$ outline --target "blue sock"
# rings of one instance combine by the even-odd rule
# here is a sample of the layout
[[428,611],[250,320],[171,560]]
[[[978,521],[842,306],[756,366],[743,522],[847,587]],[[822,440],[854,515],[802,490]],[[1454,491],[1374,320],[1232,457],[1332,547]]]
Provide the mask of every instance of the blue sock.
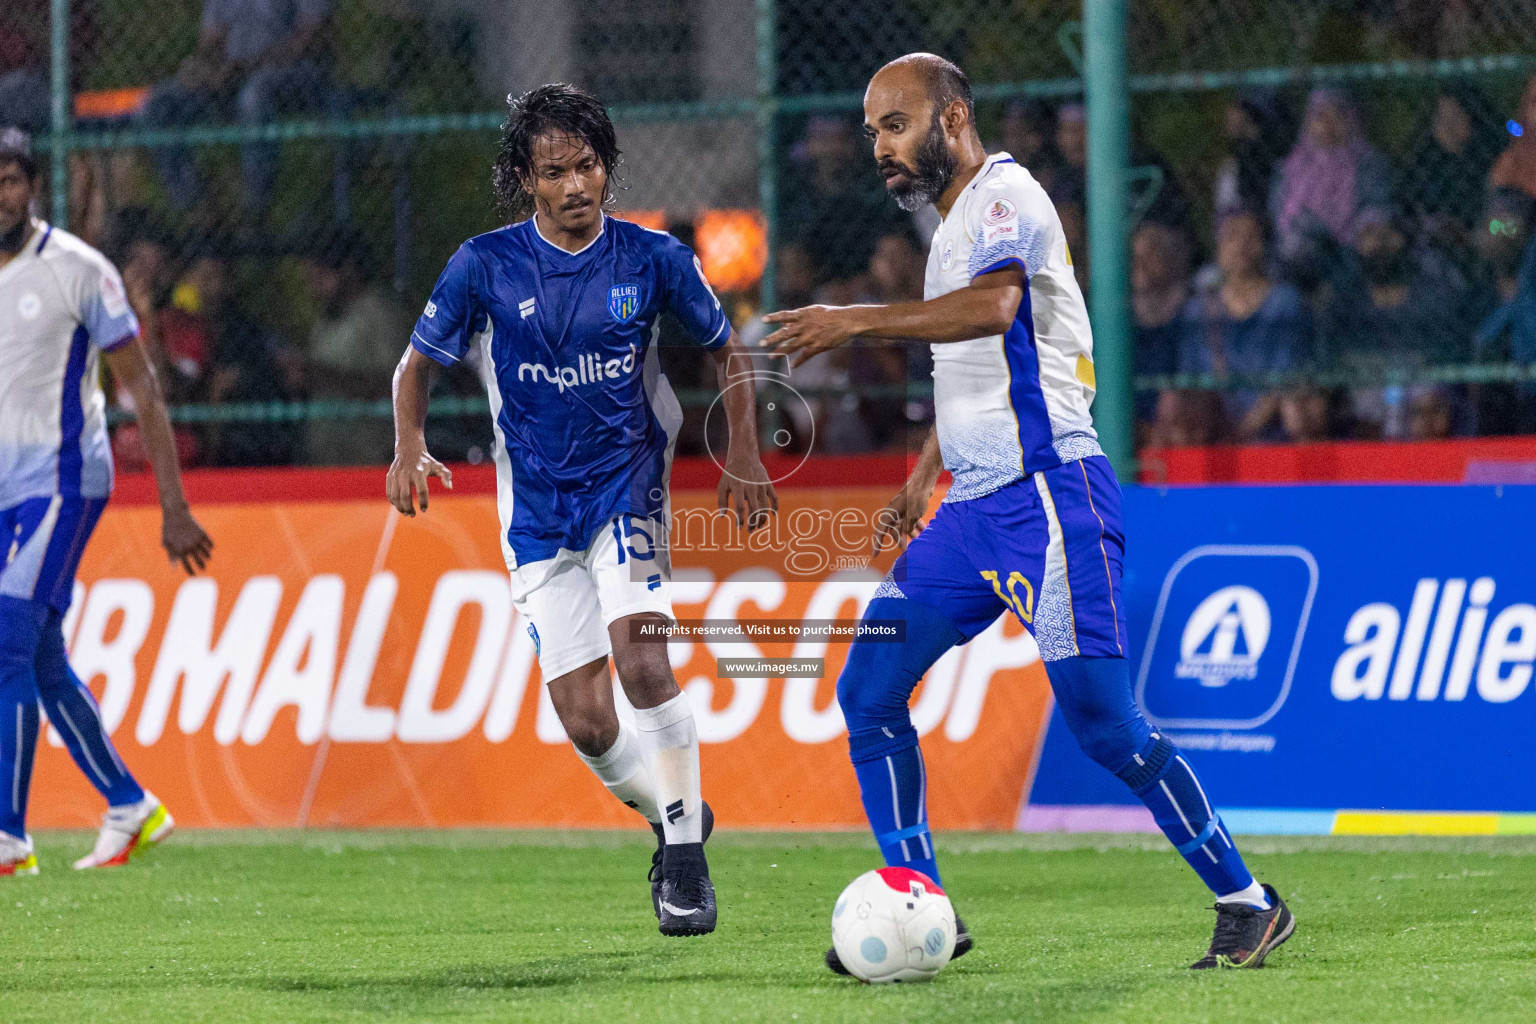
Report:
[[1219,897],[1242,891],[1253,884],[1252,876],[1189,764],[1170,741],[1152,729],[1134,702],[1127,659],[1074,657],[1045,663],[1061,713],[1086,754],[1125,782],[1150,810],[1157,825],[1206,884]]
[[838,698],[849,728],[850,753],[866,814],[887,865],[912,868],[941,884],[925,806],[926,776],[917,735],[910,719],[908,701],[921,677],[943,653],[963,639],[958,629],[937,610],[904,598],[878,598],[870,602],[863,620],[905,620],[905,642],[873,642],[862,639],[853,642],[838,682]]
[[39,721],[34,664],[38,640],[45,618],[43,606],[14,598],[0,596],[0,791],[0,830],[18,837],[25,835],[25,820]]
[[868,760],[853,762],[865,810],[886,865],[905,867],[922,873],[941,885],[925,808],[925,774],[921,754],[914,731],[909,745]]
[[113,807],[136,803],[144,798],[143,790],[123,763],[105,730],[97,701],[68,664],[59,612],[50,608],[42,630],[35,663],[37,692],[43,707],[80,770]]
[[1152,813],[1156,823],[1193,869],[1218,897],[1240,892],[1253,884],[1254,880],[1226,829],[1212,807],[1191,767],[1171,742],[1154,731],[1147,747],[1121,775]]

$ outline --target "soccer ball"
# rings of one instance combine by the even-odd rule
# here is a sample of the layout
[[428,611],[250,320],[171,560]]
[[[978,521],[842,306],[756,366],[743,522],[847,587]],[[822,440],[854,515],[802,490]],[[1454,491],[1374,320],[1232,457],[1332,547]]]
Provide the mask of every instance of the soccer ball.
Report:
[[931,981],[952,957],[956,939],[956,922],[953,907],[941,888],[926,875],[908,868],[886,867],[860,875],[844,889],[834,908],[832,918],[833,945],[840,960],[853,976],[867,983]]

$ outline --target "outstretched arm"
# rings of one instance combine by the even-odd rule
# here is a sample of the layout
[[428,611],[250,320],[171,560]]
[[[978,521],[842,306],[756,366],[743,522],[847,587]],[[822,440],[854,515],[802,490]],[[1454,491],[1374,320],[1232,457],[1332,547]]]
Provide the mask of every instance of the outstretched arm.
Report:
[[763,320],[780,328],[762,343],[777,354],[790,355],[794,367],[816,355],[843,345],[855,335],[927,343],[950,343],[1003,334],[1013,322],[1023,298],[1024,271],[1011,264],[976,278],[970,285],[932,300],[842,307],[814,306],[772,313]]
[[873,552],[877,555],[890,543],[913,539],[923,528],[922,518],[926,514],[932,494],[943,468],[936,428],[932,428],[927,438],[918,459],[904,486],[877,515],[873,546]]
[[428,477],[439,477],[447,488],[452,489],[452,472],[427,452],[424,433],[433,361],[409,345],[395,371],[393,382],[393,401],[396,436],[395,456],[386,476],[386,493],[391,504],[405,516],[415,516],[417,499],[423,513],[428,508]]
[[183,491],[173,431],[155,372],[140,341],[136,338],[105,353],[105,360],[113,376],[132,396],[141,438],[155,477],[162,510],[162,544],[173,564],[179,562],[190,576],[205,568],[213,547],[211,539],[193,517]]
[[717,367],[717,378],[727,419],[729,433],[728,452],[718,490],[719,509],[734,512],[739,526],[745,526],[749,532],[765,524],[767,515],[778,510],[777,495],[762,464],[758,448],[756,408],[756,391],[751,355],[733,333],[725,344],[713,352]]

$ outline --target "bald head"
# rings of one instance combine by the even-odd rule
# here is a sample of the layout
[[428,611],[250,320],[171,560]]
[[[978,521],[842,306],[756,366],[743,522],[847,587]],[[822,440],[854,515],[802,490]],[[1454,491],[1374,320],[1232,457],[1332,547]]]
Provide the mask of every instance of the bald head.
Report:
[[957,101],[964,105],[967,118],[974,129],[974,102],[968,78],[956,64],[933,53],[917,52],[902,56],[884,65],[870,81],[869,91],[881,87],[894,87],[909,93],[919,93],[931,103],[935,111],[943,111]]
[[889,193],[903,209],[914,210],[933,202],[945,211],[949,200],[942,199],[960,170],[974,173],[986,156],[975,130],[973,93],[964,74],[954,63],[931,53],[912,53],[888,63],[873,76],[864,96],[865,128],[874,145],[874,156]]

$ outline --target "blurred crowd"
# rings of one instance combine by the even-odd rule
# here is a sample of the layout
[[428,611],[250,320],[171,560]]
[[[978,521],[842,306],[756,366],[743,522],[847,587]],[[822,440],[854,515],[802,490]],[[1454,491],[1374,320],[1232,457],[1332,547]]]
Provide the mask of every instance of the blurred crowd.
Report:
[[[359,413],[355,400],[387,404],[392,373],[409,336],[411,320],[393,293],[373,273],[378,263],[367,240],[357,232],[338,226],[322,241],[300,240],[286,246],[275,272],[268,261],[250,261],[234,237],[207,234],[179,239],[144,208],[126,208],[117,217],[108,256],[121,268],[127,295],[141,325],[141,338],[157,369],[169,403],[209,406],[207,421],[178,424],[175,434],[185,466],[233,466],[294,464],[360,465],[386,461],[394,445],[389,418]],[[280,272],[299,282],[297,293],[306,304],[307,331],[291,335],[255,315],[244,297],[251,289],[250,273]],[[323,414],[297,420],[278,412],[263,422],[219,419],[219,406],[293,402],[337,400],[341,416]],[[485,451],[490,428],[447,432],[438,440],[447,455],[463,459],[475,448]],[[116,430],[114,447],[122,469],[142,469],[145,457],[132,422]],[[477,393],[479,382],[468,369],[444,374],[438,386],[443,392]],[[115,393],[117,402],[127,403],[126,393]]]
[[[1138,444],[1146,446],[1536,433],[1536,386],[1523,383],[1432,383],[1435,367],[1536,362],[1536,77],[1519,97],[1487,94],[1490,83],[1445,79],[1414,91],[1412,141],[1382,144],[1382,112],[1343,88],[1233,94],[1222,110],[1187,102],[1183,111],[1205,111],[1197,146],[1160,152],[1147,138],[1180,137],[1139,118],[1132,153],[1136,223],[1131,243]],[[406,341],[421,284],[401,271],[399,225],[413,220],[398,198],[384,220],[397,226],[393,260],[377,223],[366,229],[348,220],[353,145],[330,143],[325,162],[302,170],[324,177],[322,209],[285,210],[279,143],[262,139],[231,148],[223,190],[206,179],[220,166],[181,146],[76,153],[70,160],[71,226],[117,261],[172,403],[204,406],[203,418],[178,425],[178,441],[188,465],[361,464],[388,461],[390,421],[352,403],[293,418],[282,405],[264,421],[219,417],[219,406],[387,399],[390,373]],[[776,307],[920,299],[935,212],[903,213],[885,195],[854,113],[784,117],[776,174],[780,204],[773,261]],[[206,124],[254,126],[289,117],[345,117],[388,108],[404,90],[386,74],[372,94],[337,80],[333,0],[204,0],[196,39],[172,77],[150,84],[131,109],[104,113],[82,127],[170,128]],[[765,398],[766,435],[779,449],[855,453],[906,449],[922,443],[932,416],[927,348],[858,343],[799,368]],[[1086,112],[1080,101],[984,103],[979,122],[989,149],[1006,151],[1035,175],[1055,202],[1085,291],[1093,256],[1086,242]],[[8,0],[0,11],[0,122],[46,133],[48,122],[47,0]],[[665,323],[661,356],[687,411],[679,454],[704,453],[722,426],[710,418],[715,368]],[[483,415],[433,420],[431,442],[444,458],[485,458],[491,434]],[[747,341],[763,337],[761,291],[756,287],[721,297]],[[72,4],[71,53],[77,81],[98,41],[90,3]],[[129,469],[143,461],[131,422],[117,427],[118,455]],[[437,383],[446,396],[480,393],[473,366]],[[392,52],[386,63],[406,75],[425,62]],[[691,243],[691,223],[681,218],[669,228]]]
[[[1225,140],[1218,160],[1202,174],[1177,173],[1164,155],[1141,143],[1132,146],[1140,215],[1130,244],[1139,444],[1163,446],[1363,439],[1425,440],[1453,436],[1536,432],[1536,388],[1510,383],[1400,383],[1399,378],[1433,378],[1435,367],[1536,362],[1536,134],[1536,80],[1533,76],[1514,110],[1502,113],[1472,81],[1445,80],[1426,99],[1411,150],[1395,161],[1374,145],[1359,104],[1341,87],[1316,88],[1294,112],[1283,94],[1259,90],[1234,96],[1210,128]],[[780,305],[879,301],[920,296],[927,238],[937,221],[931,209],[909,218],[881,195],[878,181],[854,171],[867,160],[853,120],[818,114],[791,152],[777,264]],[[1086,127],[1083,104],[1010,103],[981,128],[990,149],[1007,151],[1038,179],[1055,202],[1085,294],[1092,260],[1085,233]],[[921,428],[925,403],[847,399],[821,403],[818,447],[860,451],[923,434],[880,419],[901,408],[909,426]],[[919,391],[928,370],[924,353],[854,345],[802,379],[839,388],[867,381]],[[1207,182],[1203,190],[1184,185],[1182,177]]]
[[[202,405],[204,416],[175,427],[179,453],[186,466],[387,463],[394,443],[390,419],[356,408],[356,399],[387,406],[391,375],[409,336],[411,320],[390,259],[348,215],[353,148],[343,142],[330,154],[325,206],[274,215],[281,152],[278,142],[262,140],[239,146],[234,189],[212,189],[193,150],[178,146],[73,153],[69,169],[71,228],[104,251],[120,269],[148,351],[171,405]],[[105,110],[77,108],[76,127],[161,129],[208,125],[257,126],[288,117],[346,117],[363,104],[389,107],[388,88],[376,95],[345,85],[336,77],[333,0],[204,0],[194,42],[172,76]],[[0,122],[40,135],[48,130],[50,103],[48,50],[49,0],[8,0],[0,10]],[[482,416],[432,423],[435,447],[455,459],[484,457],[491,433]],[[71,9],[71,64],[77,97],[100,40],[94,3],[74,2]],[[144,469],[145,455],[134,425],[125,421],[114,429],[114,449],[121,469]],[[444,375],[436,387],[447,393],[476,394],[480,387],[471,370]],[[288,403],[330,401],[345,415],[293,416]],[[114,403],[127,407],[127,393],[108,387]],[[220,416],[225,406],[242,406],[245,416]],[[271,415],[251,417],[252,406]]]
[[[1472,383],[1393,383],[1399,376],[1433,377],[1434,367],[1536,361],[1536,252],[1531,236],[1536,206],[1536,143],[1523,126],[1536,126],[1536,82],[1532,78],[1511,118],[1500,117],[1475,83],[1444,81],[1423,109],[1416,140],[1405,158],[1395,162],[1374,146],[1358,105],[1339,88],[1315,88],[1294,123],[1280,97],[1262,92],[1236,96],[1223,112],[1226,153],[1213,178],[1206,240],[1191,231],[1191,220],[1149,215],[1132,236],[1132,275],[1137,372],[1227,385],[1220,391],[1168,388],[1140,393],[1141,440],[1156,445],[1383,438],[1412,440],[1536,431],[1536,393],[1527,385]],[[1329,378],[1356,381],[1350,386],[1322,387]]]

